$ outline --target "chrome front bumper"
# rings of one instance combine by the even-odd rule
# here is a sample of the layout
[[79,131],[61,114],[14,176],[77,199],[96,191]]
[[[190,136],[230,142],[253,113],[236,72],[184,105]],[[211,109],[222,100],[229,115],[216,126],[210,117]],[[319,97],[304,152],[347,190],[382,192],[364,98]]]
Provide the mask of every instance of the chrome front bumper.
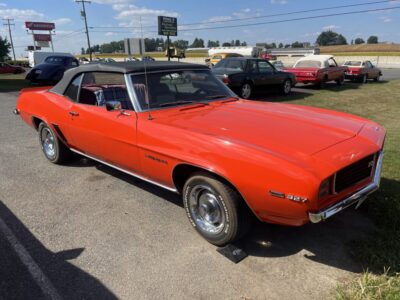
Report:
[[374,173],[373,181],[369,184],[356,192],[350,196],[331,206],[324,210],[316,213],[309,213],[309,218],[310,222],[314,223],[318,223],[338,213],[344,209],[356,203],[357,203],[356,209],[363,203],[367,196],[378,189],[380,184],[380,178],[382,166],[383,156],[383,150],[381,150],[379,154]]

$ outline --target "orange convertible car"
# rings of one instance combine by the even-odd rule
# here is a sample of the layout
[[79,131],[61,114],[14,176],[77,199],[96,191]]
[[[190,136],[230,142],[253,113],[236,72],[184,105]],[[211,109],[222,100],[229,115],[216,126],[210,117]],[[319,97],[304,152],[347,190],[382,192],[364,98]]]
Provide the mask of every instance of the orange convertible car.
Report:
[[182,195],[185,209],[191,224],[205,239],[216,245],[225,245],[244,234],[253,214],[265,222],[295,226],[300,226],[310,221],[316,223],[326,219],[353,204],[361,204],[370,193],[378,189],[383,153],[385,129],[372,121],[344,113],[295,105],[249,101],[240,99],[212,74],[206,66],[180,63],[152,62],[86,64],[67,71],[61,81],[53,88],[35,88],[22,91],[14,111],[28,124],[38,131],[42,149],[47,159],[54,163],[66,163],[72,151]]

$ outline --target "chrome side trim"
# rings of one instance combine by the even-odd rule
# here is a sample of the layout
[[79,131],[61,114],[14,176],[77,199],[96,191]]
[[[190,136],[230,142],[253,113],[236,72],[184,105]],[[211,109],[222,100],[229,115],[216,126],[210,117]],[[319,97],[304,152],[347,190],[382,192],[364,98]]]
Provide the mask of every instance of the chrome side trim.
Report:
[[72,148],[70,148],[70,150],[76,153],[96,161],[113,168],[142,180],[150,183],[168,190],[177,193],[179,192],[174,188],[172,188],[154,181],[142,176],[132,172],[116,166],[94,157],[87,154],[81,152]]
[[381,150],[376,164],[375,172],[373,177],[373,181],[369,184],[356,192],[350,196],[331,206],[324,210],[316,213],[309,213],[309,218],[310,222],[314,223],[318,223],[329,218],[338,213],[344,209],[356,203],[357,203],[357,208],[365,200],[367,196],[375,191],[379,188],[383,157],[384,155],[383,150]]

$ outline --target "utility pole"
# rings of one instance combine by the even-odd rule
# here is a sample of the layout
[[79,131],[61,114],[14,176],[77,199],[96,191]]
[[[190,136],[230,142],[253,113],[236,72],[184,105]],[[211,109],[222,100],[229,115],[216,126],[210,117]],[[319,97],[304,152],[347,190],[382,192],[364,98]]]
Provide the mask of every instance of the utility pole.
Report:
[[76,3],[82,3],[82,6],[81,15],[84,19],[85,27],[86,31],[87,41],[89,53],[90,61],[92,61],[92,53],[90,43],[89,33],[88,28],[86,15],[85,4],[86,3],[90,4],[91,2],[92,1],[84,0],[75,0]]
[[14,21],[13,19],[5,18],[4,17],[3,21],[8,23],[3,23],[4,26],[8,26],[9,33],[11,46],[12,47],[13,57],[15,62],[16,60],[16,59],[14,47],[13,43],[11,30],[11,26],[15,26],[15,24],[13,23],[9,23]]

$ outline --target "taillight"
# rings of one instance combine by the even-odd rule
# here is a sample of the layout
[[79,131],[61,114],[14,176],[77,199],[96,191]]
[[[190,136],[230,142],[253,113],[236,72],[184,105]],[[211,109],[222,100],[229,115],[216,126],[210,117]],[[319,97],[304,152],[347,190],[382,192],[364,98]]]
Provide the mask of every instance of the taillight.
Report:
[[329,195],[331,190],[331,181],[332,177],[330,177],[326,179],[321,183],[319,191],[319,199],[321,199]]
[[229,77],[227,76],[229,75],[224,75],[222,79],[222,80],[225,84],[229,84],[231,82]]

